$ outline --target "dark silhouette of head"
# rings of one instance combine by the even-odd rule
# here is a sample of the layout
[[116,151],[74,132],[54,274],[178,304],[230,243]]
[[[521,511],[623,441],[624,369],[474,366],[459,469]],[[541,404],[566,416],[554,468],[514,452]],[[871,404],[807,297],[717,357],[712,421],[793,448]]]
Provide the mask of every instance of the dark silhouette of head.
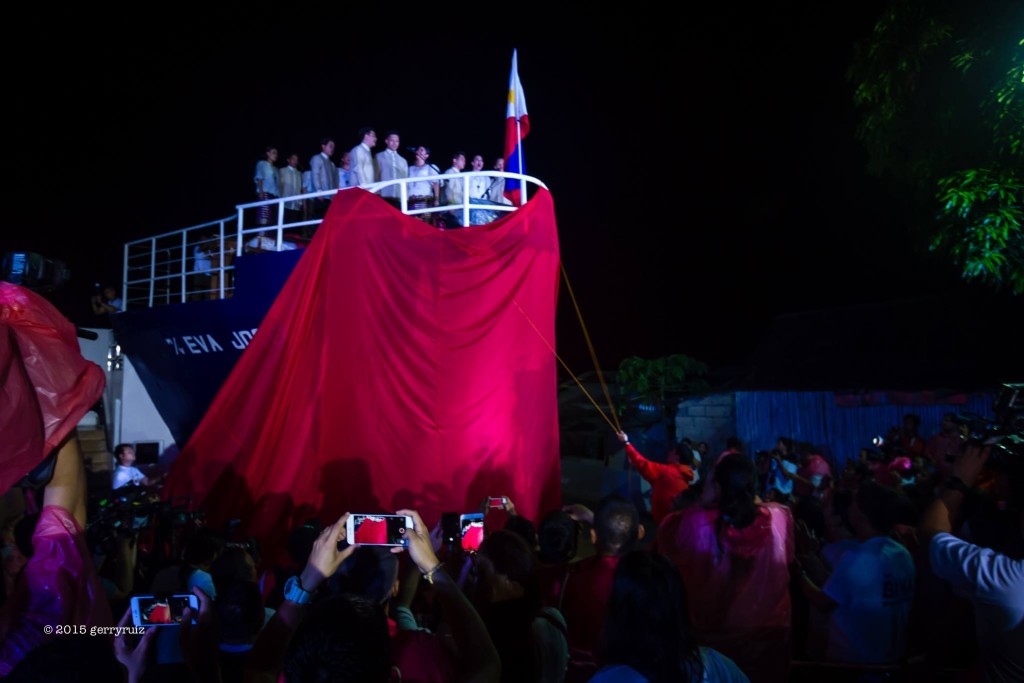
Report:
[[210,573],[219,594],[222,586],[226,587],[230,584],[240,581],[256,582],[258,578],[257,568],[254,558],[245,548],[238,546],[229,546],[222,551],[211,564]]
[[520,535],[506,529],[502,529],[487,536],[481,544],[478,554],[482,567],[487,569],[481,574],[486,574],[489,579],[500,575],[506,577],[509,582],[520,584],[525,590],[533,589],[536,581],[536,564],[533,551]]
[[593,540],[598,553],[605,556],[621,556],[634,549],[642,535],[638,510],[632,502],[617,493],[603,497],[596,507],[594,514]]
[[368,599],[348,594],[328,598],[315,604],[296,631],[285,656],[283,672],[286,683],[387,683],[390,675],[391,661],[390,640],[386,618],[382,606]]
[[224,544],[222,539],[210,532],[201,531],[187,538],[183,552],[183,559],[185,564],[192,567],[202,567],[211,565],[223,548]]
[[717,465],[714,472],[714,483],[719,490],[717,507],[720,513],[719,522],[740,529],[747,527],[754,521],[757,511],[755,500],[756,496],[757,478],[756,466],[751,459],[739,453],[734,453],[722,458]]
[[568,513],[562,510],[552,510],[542,519],[538,530],[539,558],[544,564],[562,564],[571,561],[576,555],[578,548],[579,525]]
[[250,581],[236,581],[224,586],[218,586],[218,593],[214,604],[218,615],[223,641],[231,643],[248,643],[254,640],[263,626],[266,615],[264,602],[258,584]]
[[346,559],[329,581],[330,589],[337,594],[348,593],[361,596],[380,604],[386,604],[392,595],[398,581],[399,569],[398,555],[390,552],[390,548],[379,546],[364,546],[356,549],[354,553]]
[[691,633],[684,585],[678,572],[668,559],[656,553],[638,550],[629,553],[620,559],[615,571],[605,627],[605,653],[607,664],[628,665],[653,683],[701,680],[703,670],[697,644]]
[[532,521],[527,518],[520,515],[510,515],[506,522],[504,528],[522,537],[527,543],[530,548],[536,548],[537,544],[537,533],[536,528]]
[[[854,505],[850,511],[850,522],[860,538],[887,534],[897,522],[901,510],[900,495],[895,489],[883,485],[871,480],[861,482],[854,495]],[[863,525],[865,521],[870,525],[871,530],[865,529]]]

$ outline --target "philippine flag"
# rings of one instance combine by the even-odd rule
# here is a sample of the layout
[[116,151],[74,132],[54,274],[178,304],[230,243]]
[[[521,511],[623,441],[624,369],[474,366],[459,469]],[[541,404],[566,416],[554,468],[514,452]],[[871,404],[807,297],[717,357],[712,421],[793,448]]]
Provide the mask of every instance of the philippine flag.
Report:
[[[525,163],[522,146],[522,141],[528,134],[530,127],[525,98],[517,69],[517,51],[513,50],[513,56],[508,95],[505,142],[504,150],[505,160],[505,171],[513,173],[525,173]],[[514,179],[506,179],[504,195],[514,205],[520,205],[521,182]]]

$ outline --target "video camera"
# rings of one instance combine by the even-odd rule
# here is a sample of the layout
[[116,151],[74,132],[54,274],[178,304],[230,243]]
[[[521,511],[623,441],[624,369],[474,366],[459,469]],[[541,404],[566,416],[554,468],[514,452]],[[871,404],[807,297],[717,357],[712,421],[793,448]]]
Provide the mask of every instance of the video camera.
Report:
[[1004,383],[993,403],[994,419],[988,419],[972,413],[965,413],[954,416],[954,421],[966,427],[968,443],[972,442],[990,447],[988,466],[996,470],[1004,470],[1012,466],[1024,467],[1024,383]]
[[188,509],[190,500],[187,496],[165,501],[152,499],[151,495],[142,487],[134,486],[125,486],[113,491],[110,497],[99,501],[99,509],[87,525],[86,533],[89,546],[94,549],[109,548],[117,538],[133,538],[142,531],[150,528],[156,523],[161,523],[171,527],[183,525],[202,520],[204,513],[200,511],[192,511]]

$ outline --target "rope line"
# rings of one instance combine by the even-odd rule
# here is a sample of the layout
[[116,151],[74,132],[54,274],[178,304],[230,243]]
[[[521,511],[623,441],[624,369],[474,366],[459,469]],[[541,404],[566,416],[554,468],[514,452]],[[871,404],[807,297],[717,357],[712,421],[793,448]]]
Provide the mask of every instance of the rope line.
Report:
[[616,432],[621,431],[608,417],[604,411],[598,404],[576,376],[552,346],[517,301],[513,296],[512,301],[540,338],[563,367],[580,388],[584,394],[596,408],[601,416]]
[[564,263],[560,263],[560,269],[584,335],[599,381],[615,423],[613,426],[616,432],[621,432],[621,426],[618,419],[617,413],[605,380],[590,336],[583,318],[582,313],[575,296],[565,268]]

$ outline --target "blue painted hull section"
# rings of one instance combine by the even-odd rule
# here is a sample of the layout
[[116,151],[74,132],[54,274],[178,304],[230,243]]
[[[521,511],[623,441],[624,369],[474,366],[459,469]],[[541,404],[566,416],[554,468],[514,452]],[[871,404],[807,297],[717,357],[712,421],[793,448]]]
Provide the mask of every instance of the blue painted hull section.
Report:
[[113,316],[111,322],[117,341],[132,364],[179,447],[183,447],[200,421],[226,378],[243,352],[304,251],[300,250],[245,255],[236,260],[236,288],[234,297],[221,300],[191,302],[132,310]]

